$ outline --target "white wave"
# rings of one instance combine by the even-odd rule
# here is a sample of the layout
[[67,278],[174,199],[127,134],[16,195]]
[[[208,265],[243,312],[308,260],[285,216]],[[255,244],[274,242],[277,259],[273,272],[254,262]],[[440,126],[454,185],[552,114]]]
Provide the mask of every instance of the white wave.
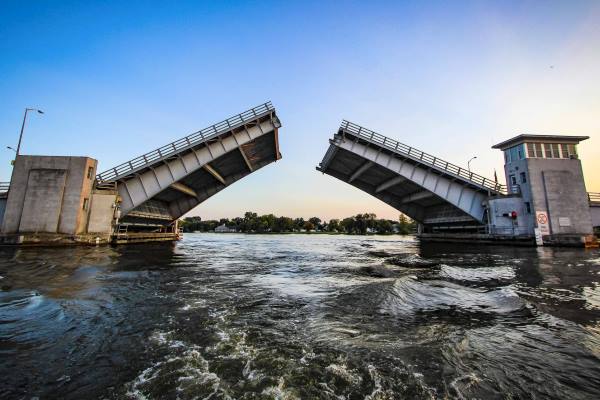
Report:
[[506,287],[493,290],[485,290],[470,288],[444,281],[420,281],[411,276],[397,279],[390,293],[382,306],[393,313],[411,313],[419,311],[428,311],[458,308],[466,310],[487,312],[504,313],[515,311],[523,307],[524,303],[514,291]]
[[477,282],[497,279],[498,280],[512,280],[515,276],[515,272],[513,268],[507,266],[505,267],[489,267],[467,268],[456,267],[442,264],[440,269],[439,276],[456,280]]
[[358,372],[355,371],[348,368],[346,364],[342,362],[343,363],[333,363],[324,368],[325,370],[341,378],[347,382],[355,385],[359,385],[362,383],[363,379]]

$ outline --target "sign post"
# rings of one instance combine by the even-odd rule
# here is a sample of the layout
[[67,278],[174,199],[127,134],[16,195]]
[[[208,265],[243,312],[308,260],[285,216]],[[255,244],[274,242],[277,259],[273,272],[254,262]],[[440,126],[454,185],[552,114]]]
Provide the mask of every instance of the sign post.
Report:
[[550,229],[548,221],[548,216],[546,211],[536,211],[536,218],[537,228],[534,229],[536,241],[536,245],[543,245],[543,235],[550,235]]

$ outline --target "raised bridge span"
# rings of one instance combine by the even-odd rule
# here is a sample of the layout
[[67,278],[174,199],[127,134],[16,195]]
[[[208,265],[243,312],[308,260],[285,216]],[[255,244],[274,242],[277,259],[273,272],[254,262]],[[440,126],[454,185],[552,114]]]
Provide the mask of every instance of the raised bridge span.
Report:
[[344,120],[332,139],[329,147],[317,170],[346,182],[379,199],[426,226],[455,225],[476,227],[485,225],[486,219],[484,203],[489,197],[506,194],[506,187],[492,180],[353,123]]
[[278,129],[282,126],[271,103],[267,102],[142,155],[98,174],[96,180],[98,188],[115,186],[121,198],[120,211],[120,224],[142,228],[168,225],[204,201],[243,177],[281,158],[278,142]]

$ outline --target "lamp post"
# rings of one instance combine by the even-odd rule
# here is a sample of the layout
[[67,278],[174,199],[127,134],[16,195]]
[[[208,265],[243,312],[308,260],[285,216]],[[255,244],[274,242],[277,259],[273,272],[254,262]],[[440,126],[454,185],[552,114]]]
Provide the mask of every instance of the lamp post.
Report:
[[36,111],[40,114],[44,114],[45,113],[41,110],[32,108],[26,108],[25,111],[21,129],[19,137],[19,139],[16,151],[16,156],[18,157],[20,153],[20,149],[25,126],[28,112],[31,111]]
[[471,172],[470,165],[471,161],[472,161],[478,157],[476,156],[472,157],[468,162],[468,171]]

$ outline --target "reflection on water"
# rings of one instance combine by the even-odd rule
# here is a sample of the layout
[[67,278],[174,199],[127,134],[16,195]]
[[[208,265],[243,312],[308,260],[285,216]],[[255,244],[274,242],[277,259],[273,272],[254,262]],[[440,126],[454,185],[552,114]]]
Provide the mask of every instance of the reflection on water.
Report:
[[141,398],[282,399],[509,398],[596,398],[600,390],[600,252],[571,249],[485,247],[423,244],[410,237],[360,237],[313,235],[241,235],[189,234],[176,245],[144,245],[115,248],[0,248],[0,398]]

